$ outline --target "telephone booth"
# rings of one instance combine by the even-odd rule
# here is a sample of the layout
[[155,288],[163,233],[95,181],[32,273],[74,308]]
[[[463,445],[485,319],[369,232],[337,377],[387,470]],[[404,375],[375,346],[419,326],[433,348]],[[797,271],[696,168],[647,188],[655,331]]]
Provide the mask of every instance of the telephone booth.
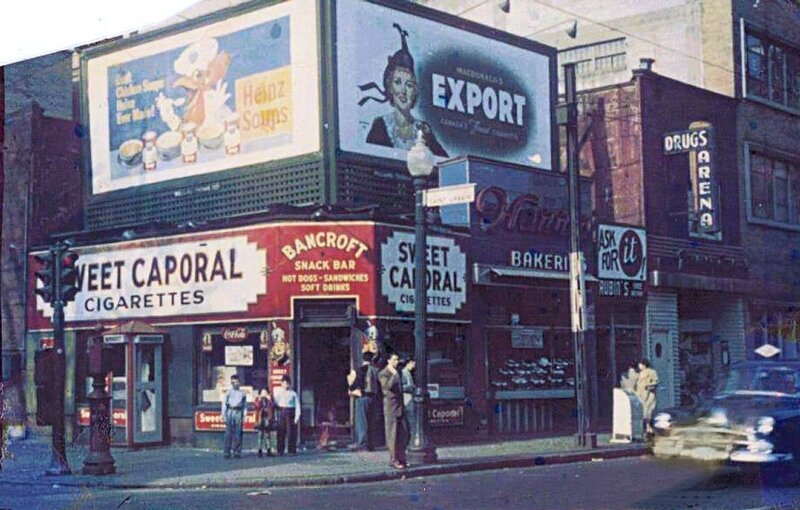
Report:
[[165,420],[166,412],[165,401],[164,346],[167,335],[143,322],[132,321],[103,333],[103,341],[108,349],[107,358],[112,399],[113,420],[112,445],[133,447],[161,445],[166,442]]

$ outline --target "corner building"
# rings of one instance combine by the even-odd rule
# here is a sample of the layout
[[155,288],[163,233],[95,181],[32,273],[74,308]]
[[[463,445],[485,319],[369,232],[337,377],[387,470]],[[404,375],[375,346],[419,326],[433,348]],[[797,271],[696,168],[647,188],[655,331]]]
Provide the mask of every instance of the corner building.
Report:
[[[413,193],[405,156],[414,143],[413,128],[421,128],[438,164],[467,154],[510,169],[534,183],[556,177],[555,53],[554,49],[403,2],[289,0],[281,2],[254,2],[174,26],[74,53],[74,89],[83,179],[83,228],[57,235],[77,240],[80,292],[66,310],[67,420],[71,437],[81,441],[88,432],[86,345],[97,337],[111,350],[108,383],[114,406],[114,444],[133,447],[178,443],[216,447],[221,440],[220,397],[231,375],[238,373],[249,396],[291,374],[303,405],[299,439],[312,447],[350,441],[352,418],[345,377],[367,348],[413,354],[413,265],[416,255],[412,229]],[[460,440],[506,430],[495,418],[486,363],[495,341],[487,337],[485,305],[473,305],[472,296],[485,279],[469,225],[449,223],[430,210],[427,259],[429,279],[427,335],[432,404],[428,419],[435,441]],[[29,422],[34,423],[33,356],[52,339],[51,308],[34,296],[36,255],[46,246],[44,242],[29,251],[27,275],[26,397]],[[569,420],[574,395],[566,385],[556,397],[564,401],[560,411],[539,415],[544,427],[520,429],[528,433],[553,431],[560,415]],[[546,259],[553,271],[564,273],[563,246]],[[548,210],[564,208],[563,186],[548,199]],[[548,355],[548,361],[567,356],[564,341]],[[567,328],[564,310],[546,320]],[[564,227],[563,212],[549,219]]]

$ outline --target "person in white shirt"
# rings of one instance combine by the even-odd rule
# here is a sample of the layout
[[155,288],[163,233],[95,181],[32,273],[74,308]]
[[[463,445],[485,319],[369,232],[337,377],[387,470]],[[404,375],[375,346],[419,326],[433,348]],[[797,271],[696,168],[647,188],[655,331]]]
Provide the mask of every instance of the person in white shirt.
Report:
[[239,389],[240,385],[239,377],[233,374],[230,379],[232,388],[227,392],[222,401],[221,413],[225,425],[224,446],[223,450],[224,458],[228,459],[232,456],[237,459],[241,457],[243,426],[246,410],[246,394]]
[[291,378],[287,375],[282,378],[280,387],[275,389],[273,398],[275,405],[278,428],[277,447],[278,455],[284,455],[284,450],[288,433],[288,454],[296,454],[297,440],[297,425],[299,422],[301,409],[299,399],[295,391],[290,388],[291,384]]

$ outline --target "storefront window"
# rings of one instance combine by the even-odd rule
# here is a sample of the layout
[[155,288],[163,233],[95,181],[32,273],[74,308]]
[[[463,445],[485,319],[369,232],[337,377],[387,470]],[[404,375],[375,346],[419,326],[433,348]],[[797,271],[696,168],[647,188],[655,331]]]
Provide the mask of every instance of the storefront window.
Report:
[[[430,330],[426,343],[428,362],[428,383],[434,385],[438,385],[439,395],[432,395],[432,398],[463,398],[465,382],[465,342],[464,337],[456,327],[440,327]],[[387,341],[387,349],[398,353],[402,356],[414,356],[415,346],[413,331],[413,323],[408,325],[396,325]]]
[[201,330],[202,355],[201,353],[202,367],[199,379],[200,385],[199,399],[201,403],[220,403],[224,394],[230,387],[230,377],[237,374],[241,382],[241,388],[248,396],[248,401],[252,401],[255,393],[267,387],[268,369],[268,352],[261,341],[262,332],[266,332],[264,328],[254,330],[243,328],[223,328],[223,329]]
[[751,312],[752,321],[748,330],[752,340],[752,350],[767,344],[777,347],[780,351],[776,356],[785,359],[797,359],[800,355],[800,349],[797,344],[800,340],[800,312],[796,307],[775,305],[776,306],[752,305]]
[[746,51],[744,57],[746,61],[746,92],[748,97],[759,97],[781,106],[797,109],[799,104],[800,91],[800,50],[769,39],[758,34],[752,33],[749,26],[745,37]]
[[575,386],[573,350],[569,331],[565,329],[548,329],[524,326],[512,326],[488,330],[489,376],[490,387],[496,391],[542,390],[572,390]]

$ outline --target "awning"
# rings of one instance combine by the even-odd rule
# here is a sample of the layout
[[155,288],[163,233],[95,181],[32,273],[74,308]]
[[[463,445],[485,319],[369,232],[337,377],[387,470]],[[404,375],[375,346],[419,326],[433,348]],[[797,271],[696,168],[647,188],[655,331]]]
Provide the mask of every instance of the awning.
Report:
[[[506,277],[530,279],[551,279],[568,281],[570,276],[568,272],[534,269],[504,266],[498,266],[486,264],[474,263],[474,280],[476,284],[482,284],[499,283],[493,280],[493,277]],[[589,274],[585,274],[584,277],[586,282],[597,282],[597,278]]]
[[649,284],[655,287],[669,287],[741,294],[746,294],[753,291],[753,285],[747,280],[743,279],[709,276],[696,274],[671,272],[656,270],[650,272]]

